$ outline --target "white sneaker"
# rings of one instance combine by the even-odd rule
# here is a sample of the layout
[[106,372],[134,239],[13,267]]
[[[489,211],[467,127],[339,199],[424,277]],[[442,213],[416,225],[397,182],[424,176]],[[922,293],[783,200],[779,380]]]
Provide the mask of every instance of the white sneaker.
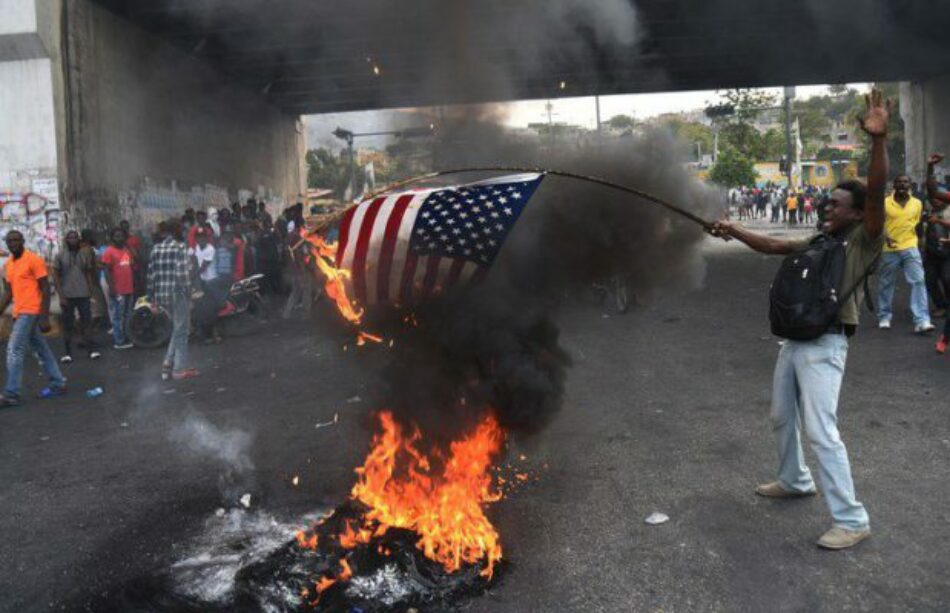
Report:
[[94,351],[89,352],[89,357],[91,360],[95,360],[100,358],[102,354],[98,351]]
[[878,326],[879,329],[890,329],[891,327],[891,321],[889,320],[880,320]]
[[935,327],[931,322],[927,322],[923,324],[919,324],[915,326],[914,331],[917,334],[925,334],[934,330]]
[[64,364],[72,363],[73,359],[71,355],[67,354],[61,357],[59,361]]

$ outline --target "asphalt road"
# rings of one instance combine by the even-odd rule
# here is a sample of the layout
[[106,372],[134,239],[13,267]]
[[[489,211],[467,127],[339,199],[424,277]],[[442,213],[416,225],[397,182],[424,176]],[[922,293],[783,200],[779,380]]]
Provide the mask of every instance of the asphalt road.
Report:
[[[563,314],[563,341],[574,357],[563,414],[540,436],[514,444],[510,458],[525,453],[524,466],[541,477],[492,509],[510,564],[492,593],[463,603],[467,611],[946,611],[950,605],[950,492],[950,358],[933,355],[933,340],[912,336],[907,315],[889,333],[866,327],[853,339],[838,420],[851,455],[858,496],[869,508],[874,536],[849,552],[825,552],[813,544],[830,523],[821,497],[782,503],[753,496],[754,484],[772,478],[775,458],[768,414],[771,370],[778,346],[767,330],[766,289],[778,261],[729,247],[709,249],[705,289],[678,296],[664,296],[621,317],[591,305],[574,305]],[[373,382],[339,332],[319,316],[313,324],[275,324],[260,334],[193,350],[202,378],[168,385],[158,381],[159,353],[142,351],[108,352],[99,364],[80,360],[68,367],[71,395],[0,411],[0,607],[4,611],[72,610],[134,577],[164,569],[190,552],[219,507],[233,507],[242,493],[252,493],[251,508],[292,523],[306,513],[334,506],[345,497],[367,445],[366,403],[357,398]],[[669,523],[647,526],[643,519],[656,510],[668,514]],[[105,388],[103,397],[88,400],[81,392],[97,384]],[[41,380],[31,368],[30,385],[36,390]],[[339,414],[337,425],[314,428]]]

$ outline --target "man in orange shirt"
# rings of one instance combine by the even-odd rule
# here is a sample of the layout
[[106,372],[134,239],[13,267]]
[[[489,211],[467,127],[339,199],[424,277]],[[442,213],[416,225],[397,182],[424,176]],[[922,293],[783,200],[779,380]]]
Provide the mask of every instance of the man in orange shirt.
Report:
[[23,234],[12,229],[4,238],[11,256],[6,263],[6,285],[0,301],[0,313],[4,312],[12,300],[14,321],[7,348],[7,379],[0,406],[14,406],[19,405],[24,356],[28,345],[39,358],[42,367],[49,379],[49,385],[40,392],[40,398],[49,398],[66,393],[66,381],[61,372],[54,356],[42,333],[50,331],[49,314],[50,293],[46,267],[42,257],[25,249]]

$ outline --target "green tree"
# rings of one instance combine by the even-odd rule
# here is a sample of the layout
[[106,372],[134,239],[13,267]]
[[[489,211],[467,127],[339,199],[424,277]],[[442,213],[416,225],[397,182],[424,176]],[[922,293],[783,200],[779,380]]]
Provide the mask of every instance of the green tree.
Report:
[[343,157],[338,157],[326,148],[322,147],[317,149],[308,150],[306,154],[306,161],[308,169],[308,187],[315,188],[332,189],[336,197],[342,197],[349,178],[349,165],[344,152]]
[[825,111],[816,106],[812,105],[799,111],[793,111],[799,122],[799,127],[801,138],[804,143],[809,143],[816,142],[821,143],[825,142],[831,126],[829,118]]
[[704,153],[712,153],[714,142],[713,132],[710,127],[698,122],[688,121],[674,116],[663,120],[659,125],[669,131],[680,143],[690,160],[696,157],[697,151],[696,143],[699,143],[699,149]]
[[619,114],[612,117],[605,122],[606,126],[613,130],[620,131],[625,131],[632,130],[636,123],[634,118],[627,115]]
[[765,158],[765,148],[763,138],[753,125],[746,123],[735,122],[723,126],[720,131],[720,138],[721,146],[731,147],[741,152],[744,156],[754,160]]
[[846,84],[832,84],[828,86],[829,95],[834,96],[840,96],[846,94],[849,90]]
[[730,105],[735,111],[733,122],[750,124],[763,109],[775,106],[777,102],[777,96],[765,90],[735,88],[718,92],[720,99],[720,104]]
[[786,153],[786,140],[784,132],[774,128],[772,128],[762,135],[764,155],[756,158],[760,160],[777,161]]
[[707,106],[706,112],[720,132],[721,144],[737,149],[745,158],[758,159],[765,156],[766,148],[762,137],[752,124],[762,110],[775,106],[777,98],[774,94],[762,90],[737,88],[718,92],[720,99],[716,104]]
[[751,185],[755,183],[757,176],[752,160],[734,148],[727,147],[722,149],[714,166],[710,169],[709,178],[711,182],[726,187],[734,187],[742,185]]

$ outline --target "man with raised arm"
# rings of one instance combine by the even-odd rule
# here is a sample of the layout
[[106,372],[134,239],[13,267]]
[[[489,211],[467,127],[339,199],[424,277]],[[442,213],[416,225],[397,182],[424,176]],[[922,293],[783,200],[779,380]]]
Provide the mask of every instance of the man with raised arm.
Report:
[[[815,495],[815,482],[804,460],[800,432],[803,426],[817,458],[822,493],[832,516],[832,527],[817,541],[819,546],[828,549],[844,549],[855,545],[870,535],[868,512],[856,498],[847,451],[837,429],[837,408],[848,348],[848,338],[855,333],[863,294],[862,279],[867,275],[882,250],[883,243],[885,186],[888,169],[886,138],[890,103],[875,88],[867,98],[867,113],[858,122],[872,140],[871,155],[867,186],[856,180],[845,181],[835,188],[826,207],[822,233],[829,239],[842,242],[846,256],[843,276],[840,294],[844,299],[832,324],[814,340],[787,340],[782,345],[774,370],[771,415],[777,443],[779,465],[776,481],[757,486],[757,495],[783,499]],[[760,253],[786,255],[798,252],[813,242],[776,238],[752,232],[735,223],[723,220],[714,224],[712,234],[726,240],[737,239]]]

